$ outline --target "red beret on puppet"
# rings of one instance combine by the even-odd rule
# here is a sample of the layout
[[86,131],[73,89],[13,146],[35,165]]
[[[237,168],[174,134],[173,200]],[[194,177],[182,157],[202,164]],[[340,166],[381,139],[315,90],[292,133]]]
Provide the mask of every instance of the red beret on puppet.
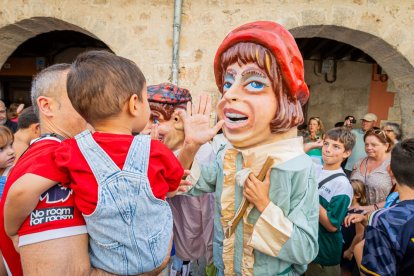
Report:
[[302,56],[292,35],[283,27],[275,22],[267,21],[259,21],[248,23],[237,28],[228,34],[223,41],[217,51],[214,62],[214,68],[216,83],[222,93],[223,83],[223,69],[221,65],[221,54],[234,45],[241,42],[250,42],[260,44],[271,51],[275,58],[282,74],[285,83],[292,98],[299,100],[301,104],[305,104],[309,96],[309,91],[304,79],[304,69]]

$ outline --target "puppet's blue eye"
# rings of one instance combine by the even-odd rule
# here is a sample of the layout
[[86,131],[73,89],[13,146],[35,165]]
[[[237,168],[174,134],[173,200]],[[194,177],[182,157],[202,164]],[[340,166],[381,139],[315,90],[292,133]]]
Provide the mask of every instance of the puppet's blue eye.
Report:
[[265,84],[261,82],[257,81],[252,81],[246,85],[246,89],[250,91],[258,91],[262,90],[265,86]]
[[223,85],[223,91],[226,91],[231,88],[232,84],[231,82],[226,81]]

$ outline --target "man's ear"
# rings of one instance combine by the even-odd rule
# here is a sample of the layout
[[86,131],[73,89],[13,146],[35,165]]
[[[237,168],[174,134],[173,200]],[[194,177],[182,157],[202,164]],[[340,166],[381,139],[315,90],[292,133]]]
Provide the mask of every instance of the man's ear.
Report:
[[184,129],[184,123],[180,116],[179,117],[178,113],[176,109],[173,114],[171,119],[175,121],[174,122],[173,124],[175,129],[178,130],[183,131]]
[[128,106],[127,107],[129,112],[131,116],[136,117],[140,114],[140,107],[139,103],[140,103],[138,96],[139,95],[133,94],[130,98],[128,102]]
[[52,99],[48,97],[43,96],[39,96],[36,101],[38,107],[39,113],[39,114],[41,113],[49,117],[54,115],[52,109],[51,110],[52,103]]

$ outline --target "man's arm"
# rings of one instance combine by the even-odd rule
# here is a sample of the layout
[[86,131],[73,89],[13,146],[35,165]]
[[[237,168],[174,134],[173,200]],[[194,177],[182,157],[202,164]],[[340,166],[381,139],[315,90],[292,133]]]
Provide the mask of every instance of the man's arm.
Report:
[[36,207],[39,201],[39,197],[50,188],[57,184],[55,181],[30,173],[24,175],[17,180],[11,187],[6,198],[4,210],[5,228],[6,233],[11,237],[17,235],[17,233],[22,224],[27,217]]

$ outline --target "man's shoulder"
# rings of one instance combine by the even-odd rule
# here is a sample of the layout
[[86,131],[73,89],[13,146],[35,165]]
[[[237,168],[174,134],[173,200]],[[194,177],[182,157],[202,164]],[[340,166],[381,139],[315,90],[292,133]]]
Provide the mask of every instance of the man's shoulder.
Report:
[[394,227],[398,228],[405,224],[408,221],[414,217],[414,200],[408,200],[406,201],[402,201],[388,208],[385,208],[378,210],[371,214],[369,222],[369,225],[373,227],[385,227],[387,228]]
[[359,129],[352,129],[351,132],[352,133],[357,136],[362,136],[364,135],[364,131],[362,129],[358,128]]

